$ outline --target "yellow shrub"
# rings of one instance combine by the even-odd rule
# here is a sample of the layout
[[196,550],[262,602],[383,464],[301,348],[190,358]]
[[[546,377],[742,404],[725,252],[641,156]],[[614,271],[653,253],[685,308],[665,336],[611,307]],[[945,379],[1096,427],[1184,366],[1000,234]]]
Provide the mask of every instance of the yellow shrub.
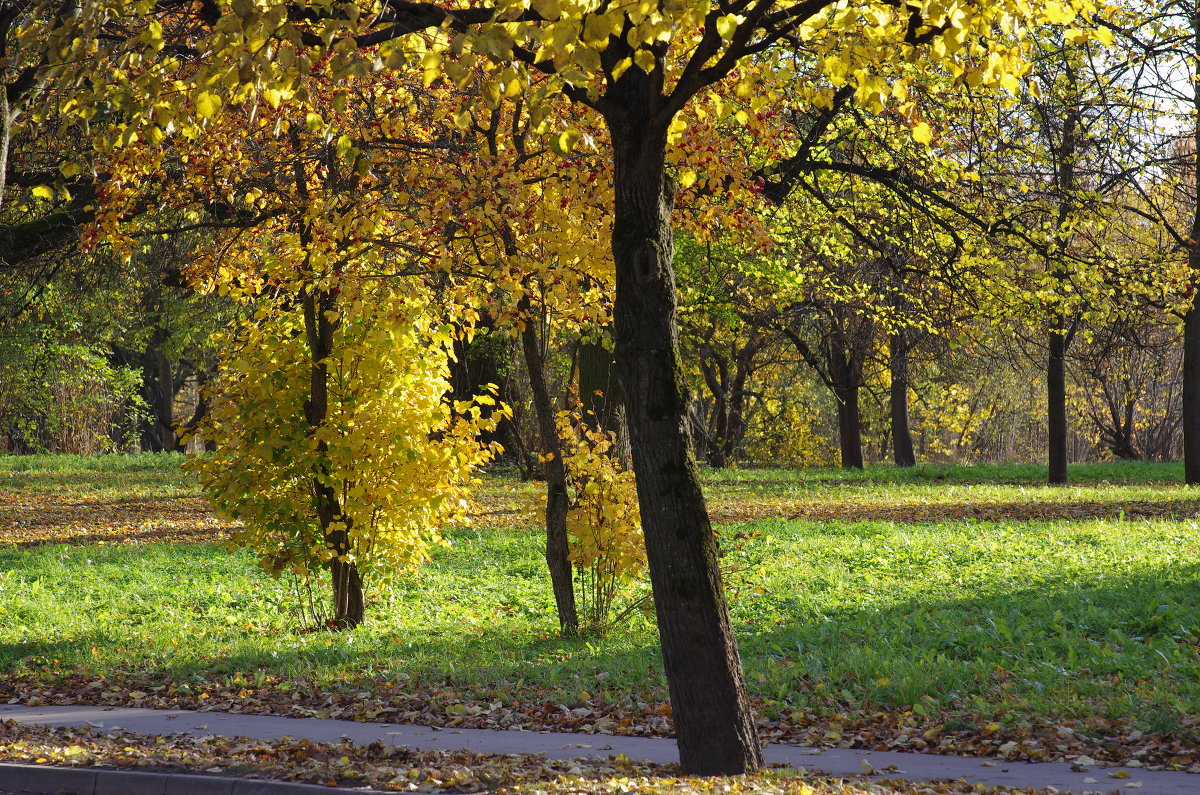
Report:
[[356,563],[365,576],[376,582],[427,560],[432,547],[445,542],[439,530],[448,523],[463,520],[472,471],[495,453],[477,442],[479,431],[494,428],[501,411],[484,414],[493,399],[486,395],[452,405],[447,401],[452,333],[412,285],[379,280],[363,286],[345,285],[338,297],[333,351],[327,360],[328,407],[324,421],[314,428],[305,417],[312,370],[302,314],[292,301],[268,301],[227,340],[232,354],[224,361],[209,393],[213,409],[198,433],[219,443],[216,452],[190,462],[220,512],[243,522],[232,542],[258,553],[261,567],[274,574],[290,572],[307,578],[326,566],[333,555],[315,511],[314,482],[331,488],[341,509],[340,520],[331,530],[349,529],[349,549],[343,560]]
[[[589,429],[576,411],[563,411],[557,416],[557,427],[562,446],[570,496],[567,519],[570,559],[576,571],[576,584],[582,621],[595,632],[604,633],[628,614],[628,610],[612,615],[618,600],[629,595],[647,567],[634,472],[622,468],[618,458],[610,454],[615,441],[615,433]],[[544,504],[540,515],[544,521]]]

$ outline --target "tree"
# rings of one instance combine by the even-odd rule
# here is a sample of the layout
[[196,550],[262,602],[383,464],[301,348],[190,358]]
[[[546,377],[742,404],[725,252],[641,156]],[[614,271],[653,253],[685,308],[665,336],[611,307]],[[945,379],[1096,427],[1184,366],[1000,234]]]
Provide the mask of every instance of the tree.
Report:
[[294,295],[261,301],[254,317],[229,335],[235,354],[226,358],[212,386],[213,408],[198,430],[220,440],[217,451],[192,463],[221,510],[244,523],[233,541],[258,553],[261,567],[273,574],[292,573],[308,578],[328,569],[334,592],[333,628],[352,627],[364,621],[363,579],[387,579],[427,559],[431,548],[442,541],[438,528],[463,516],[469,474],[493,452],[475,442],[479,431],[496,425],[484,417],[487,395],[448,406],[448,354],[454,340],[445,319],[412,295],[412,284],[402,280],[358,284],[343,279],[337,295],[309,287]]

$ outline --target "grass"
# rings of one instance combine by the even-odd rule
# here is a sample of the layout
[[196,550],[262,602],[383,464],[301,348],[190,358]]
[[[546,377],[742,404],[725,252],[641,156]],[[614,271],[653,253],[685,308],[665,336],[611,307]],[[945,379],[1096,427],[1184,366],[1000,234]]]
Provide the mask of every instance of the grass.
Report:
[[[730,470],[706,474],[726,554],[732,610],[750,689],[764,718],[786,737],[805,724],[847,732],[897,714],[983,735],[1033,725],[1074,725],[1098,735],[1133,731],[1191,737],[1200,708],[1200,548],[1196,492],[1178,485],[1179,466],[1114,464],[1076,468],[1071,487],[1039,486],[1036,467],[925,467],[909,471],[880,467],[863,472]],[[550,723],[574,709],[644,723],[665,699],[654,628],[644,616],[613,637],[559,640],[537,532],[517,526],[456,531],[432,564],[371,595],[369,624],[348,634],[303,631],[290,585],[259,573],[249,556],[209,543],[21,544],[22,528],[0,507],[0,525],[11,544],[0,547],[0,681],[61,690],[93,676],[132,686],[238,690],[277,683],[278,697],[305,682],[317,692],[415,693],[445,719],[474,704],[529,720],[538,705],[556,705]],[[141,496],[193,503],[195,486],[167,458],[24,459],[0,457],[0,500],[26,506],[73,500],[97,526],[110,520],[110,505]],[[505,515],[527,488],[502,478],[489,478],[479,501]]]

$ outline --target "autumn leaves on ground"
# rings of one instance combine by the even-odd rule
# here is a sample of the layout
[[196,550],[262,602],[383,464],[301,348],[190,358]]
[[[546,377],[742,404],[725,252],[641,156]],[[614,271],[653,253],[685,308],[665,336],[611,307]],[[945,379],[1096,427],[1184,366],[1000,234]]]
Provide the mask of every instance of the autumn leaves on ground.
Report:
[[[1039,486],[1036,467],[923,467],[914,470],[709,472],[708,487],[746,671],[765,740],[1041,760],[1080,758],[1200,772],[1196,735],[1200,710],[1199,500],[1171,465],[1081,466],[1068,487]],[[651,617],[641,610],[608,636],[561,641],[539,546],[541,533],[524,522],[537,487],[500,472],[486,475],[475,494],[473,524],[455,531],[433,562],[388,588],[371,590],[367,625],[346,633],[316,632],[302,611],[309,594],[287,579],[271,580],[243,553],[231,553],[222,545],[230,526],[212,516],[194,484],[171,456],[0,459],[0,696],[13,703],[126,705],[223,710],[478,727],[506,727],[662,735],[672,730]],[[566,773],[547,770],[479,787],[505,786]],[[13,738],[0,736],[9,758],[21,757]]]

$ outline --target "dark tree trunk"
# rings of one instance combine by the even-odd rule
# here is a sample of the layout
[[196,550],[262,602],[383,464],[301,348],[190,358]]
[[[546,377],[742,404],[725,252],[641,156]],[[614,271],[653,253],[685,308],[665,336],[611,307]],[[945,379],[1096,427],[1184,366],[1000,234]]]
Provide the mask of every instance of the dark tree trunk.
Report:
[[[1200,192],[1200,183],[1192,185],[1193,196],[1192,219],[1189,237],[1188,262],[1192,276],[1189,286],[1190,304],[1184,316],[1183,338],[1182,429],[1186,485],[1200,485],[1200,275]],[[1192,132],[1193,150],[1193,166],[1200,169],[1200,85],[1193,92],[1192,102],[1194,111]],[[1193,54],[1200,55],[1200,19],[1193,18]]]
[[[329,484],[330,474],[325,457],[327,445],[321,441],[317,446],[317,460],[311,482],[313,504],[328,547],[334,555],[329,564],[334,595],[334,627],[338,629],[352,628],[361,624],[365,617],[362,580],[356,564],[346,558],[350,551],[348,519],[344,518],[336,493]],[[332,352],[335,327],[330,315],[334,309],[334,297],[326,291],[308,291],[303,296],[305,325],[310,357],[310,393],[304,408],[309,427],[314,432],[326,422],[328,415],[328,358]],[[336,523],[344,528],[329,530]]]
[[[494,335],[479,333],[492,330],[492,322],[485,317],[476,327],[477,332],[474,341],[456,340],[454,344],[454,358],[450,368],[451,394],[454,400],[468,400],[487,391],[490,384],[495,387],[498,399],[511,405],[512,401],[510,384],[507,372],[509,353],[508,348],[496,345]],[[507,454],[518,455],[523,446],[518,437],[518,432],[510,417],[503,417],[494,431],[485,431],[480,434],[480,441],[484,444],[499,442]]]
[[752,335],[746,345],[736,349],[731,359],[714,351],[707,342],[700,347],[700,362],[705,382],[714,399],[708,431],[709,437],[705,449],[708,462],[713,468],[722,468],[733,462],[745,433],[746,382],[753,370],[754,359],[761,347],[761,341]]
[[616,442],[612,454],[627,468],[632,467],[632,459],[623,393],[615,369],[614,353],[599,343],[581,341],[578,356],[578,377],[579,395],[583,408],[583,419],[592,428],[599,428],[616,434]]
[[690,774],[734,774],[762,767],[763,759],[722,587],[717,542],[707,514],[688,427],[689,398],[679,355],[671,216],[675,189],[664,170],[668,114],[651,115],[662,106],[661,86],[654,76],[630,74],[609,92],[604,112],[613,143],[615,209],[612,235],[617,287],[614,311],[617,366],[625,395],[640,506],[664,663],[683,771]]
[[156,330],[141,357],[142,381],[142,395],[149,413],[142,424],[141,445],[143,449],[154,452],[175,451],[181,449],[175,434],[174,402],[175,392],[173,367],[161,349],[167,338],[167,332],[161,328]]
[[342,560],[339,556],[349,551],[349,537],[346,531],[340,530],[326,535],[326,544],[339,555],[329,562],[334,594],[334,614],[333,621],[336,628],[352,628],[361,624],[365,619],[363,584],[360,573],[355,563]]
[[727,431],[728,409],[727,394],[727,366],[725,360],[709,351],[702,349],[701,355],[710,354],[701,360],[701,367],[709,390],[713,397],[711,416],[705,431],[707,438],[704,447],[707,460],[710,466],[718,470],[726,466],[726,448],[724,441]]
[[583,419],[590,427],[613,431],[615,407],[621,402],[622,396],[615,370],[614,354],[599,343],[586,341],[579,344],[578,357],[578,391],[583,410]]
[[[1074,324],[1069,331],[1064,313],[1060,309],[1051,315],[1052,326],[1048,337],[1047,383],[1047,428],[1048,482],[1052,484],[1064,484],[1068,482],[1067,440],[1068,430],[1066,406],[1066,356],[1073,334]],[[1058,183],[1061,191],[1058,218],[1059,227],[1064,228],[1068,221],[1075,188],[1075,160],[1079,142],[1079,130],[1081,115],[1078,107],[1071,106],[1065,114],[1056,165]],[[1050,260],[1048,266],[1052,275],[1065,290],[1067,281],[1067,268],[1060,260]],[[1070,243],[1069,235],[1059,235],[1056,241],[1058,249],[1065,251]]]
[[890,409],[894,459],[895,465],[899,467],[911,467],[915,465],[915,458],[909,420],[909,406],[908,399],[909,383],[907,339],[902,331],[897,331],[891,335],[889,342],[890,390]]
[[[1191,305],[1184,316],[1183,382],[1182,387],[1182,422],[1185,474],[1185,482],[1189,485],[1200,485],[1200,290],[1195,290]],[[1194,273],[1200,265],[1200,251],[1194,243],[1190,256]]]
[[[569,555],[566,521],[568,507],[567,476],[557,429],[554,409],[546,379],[545,363],[540,340],[533,321],[527,318],[521,336],[543,451],[549,458],[546,464],[546,484],[547,492],[545,557],[549,571],[562,635],[571,636],[578,633],[578,618],[573,583],[573,573]],[[528,312],[528,302],[523,301],[523,309]]]
[[1049,334],[1049,351],[1047,367],[1047,395],[1048,413],[1047,417],[1048,443],[1048,482],[1054,484],[1063,484],[1068,482],[1066,390],[1066,360],[1067,338],[1063,330],[1054,328]]
[[860,366],[846,354],[845,347],[837,335],[833,335],[828,350],[829,363],[828,368],[836,403],[842,469],[862,469],[864,465],[862,448],[859,404]]

